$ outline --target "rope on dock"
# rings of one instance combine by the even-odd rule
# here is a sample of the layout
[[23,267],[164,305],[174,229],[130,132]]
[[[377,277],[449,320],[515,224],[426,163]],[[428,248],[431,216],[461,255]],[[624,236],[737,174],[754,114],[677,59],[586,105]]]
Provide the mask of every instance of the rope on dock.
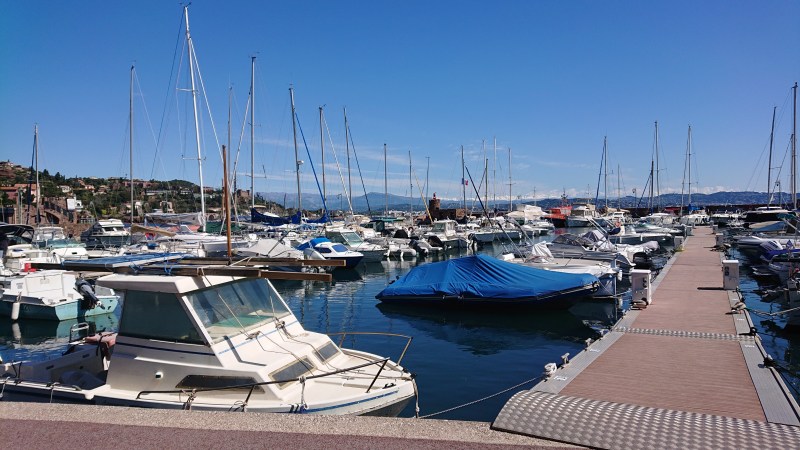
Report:
[[462,408],[467,407],[503,394],[527,384],[535,382],[541,380],[544,376],[537,376],[537,377],[530,379],[518,384],[491,395],[469,402],[444,410],[434,413],[417,417],[422,419],[431,417],[439,415],[456,410]]
[[769,312],[761,311],[750,308],[744,308],[748,311],[757,315],[768,317],[773,317],[783,315],[800,309],[800,307],[796,307],[790,309],[774,312]]

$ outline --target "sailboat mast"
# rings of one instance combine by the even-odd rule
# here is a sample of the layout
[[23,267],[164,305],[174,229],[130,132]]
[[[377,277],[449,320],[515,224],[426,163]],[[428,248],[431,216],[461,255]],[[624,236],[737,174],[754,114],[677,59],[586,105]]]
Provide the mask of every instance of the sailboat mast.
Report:
[[512,184],[511,161],[511,149],[509,146],[508,151],[508,161],[509,183],[509,211],[510,213],[513,209],[512,188]]
[[793,87],[793,117],[792,140],[791,144],[792,152],[792,180],[791,178],[792,191],[793,209],[797,211],[797,185],[796,181],[797,175],[796,156],[796,144],[797,138],[796,134],[797,98],[797,89],[798,85],[796,81]]
[[385,205],[384,216],[388,218],[388,177],[387,154],[387,146],[384,142],[384,161],[385,195]]
[[205,221],[206,215],[202,163],[202,154],[199,127],[199,119],[197,105],[197,93],[195,85],[195,81],[193,47],[190,32],[188,12],[188,5],[184,7],[184,12],[186,28],[186,33],[187,47],[192,96],[195,131],[198,165],[201,208],[202,220]]
[[35,124],[34,146],[35,154],[35,172],[36,190],[35,194],[36,202],[36,220],[35,222],[38,227],[40,221],[40,206],[41,200],[40,196],[41,192],[40,185],[38,163],[38,152],[39,148],[38,141],[38,124]]
[[325,173],[325,157],[324,144],[323,123],[324,119],[323,112],[323,106],[320,106],[319,109],[320,137],[321,151],[322,184],[323,196],[323,204],[326,204],[327,198],[326,182]]
[[658,123],[659,122],[655,121],[655,170],[654,177],[655,185],[656,205],[658,210],[660,210],[660,173],[659,158],[659,142]]
[[413,191],[412,170],[412,163],[411,152],[409,149],[409,175],[410,191],[409,202],[409,212],[411,215],[412,221],[413,219],[413,201],[414,195]]
[[[255,85],[254,81],[255,73],[255,63],[256,57],[252,55],[251,60],[251,100],[250,123],[251,159],[251,184],[250,186],[251,190],[250,194],[251,200],[251,208],[255,207],[255,194],[254,182],[255,178],[254,171],[254,129],[255,125],[254,121],[255,101]],[[230,143],[228,147],[230,150]]]
[[607,136],[604,136],[604,149],[603,153],[604,157],[604,164],[603,162],[604,170],[604,189],[605,207],[606,213],[608,210],[608,185],[607,156]]
[[134,202],[134,189],[133,166],[133,127],[134,123],[133,112],[133,98],[134,76],[134,65],[132,65],[130,71],[130,80],[129,103],[129,162],[130,166],[129,170],[130,174],[131,192],[130,191],[131,199],[131,225],[134,220],[135,203]]
[[692,132],[691,125],[689,125],[688,130],[687,148],[688,166],[687,170],[688,174],[688,198],[687,202],[689,210],[687,210],[687,213],[691,213],[690,209],[692,204],[691,198],[692,190],[691,166],[692,148]]
[[349,146],[350,142],[349,135],[349,128],[347,116],[346,112],[346,108],[344,108],[345,133],[346,145],[347,162],[348,184],[348,189],[347,193],[348,197],[348,203],[352,206],[352,182],[350,160],[350,153]]
[[771,127],[770,140],[769,156],[768,163],[768,187],[767,191],[768,197],[768,206],[771,205],[772,197],[771,192],[772,186],[771,182],[772,156],[774,137],[774,130],[776,111],[777,106],[774,106],[773,109],[772,123]]
[[485,203],[488,203],[488,160],[486,152],[485,139],[482,139],[482,149],[485,161],[484,176]]
[[494,154],[493,169],[493,202],[496,209],[497,205],[497,173],[496,175],[497,169],[497,150],[496,135],[493,139]]
[[301,162],[299,158],[297,137],[295,105],[294,100],[293,87],[290,86],[289,90],[291,106],[292,118],[293,132],[294,148],[296,167],[297,195],[298,195],[297,204],[297,211],[300,215],[300,220],[302,223],[302,199],[300,179],[300,168]]
[[465,172],[464,151],[463,144],[461,147],[461,154],[462,176],[461,182],[462,188],[462,196],[463,208],[466,216],[466,187]]

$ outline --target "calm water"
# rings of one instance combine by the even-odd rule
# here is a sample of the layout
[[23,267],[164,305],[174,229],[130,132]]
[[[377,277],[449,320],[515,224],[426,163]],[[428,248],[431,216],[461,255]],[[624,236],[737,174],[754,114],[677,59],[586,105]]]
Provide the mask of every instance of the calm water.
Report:
[[[401,363],[418,377],[420,415],[432,414],[485,397],[540,376],[546,363],[559,361],[562,354],[576,355],[584,348],[586,339],[597,337],[599,329],[613,324],[621,315],[613,301],[586,301],[567,312],[490,313],[486,312],[437,310],[381,304],[373,297],[390,282],[408,271],[418,262],[392,260],[363,266],[351,271],[335,271],[333,283],[277,282],[276,286],[306,329],[326,333],[349,331],[386,332],[412,336],[414,340]],[[70,323],[25,322],[15,326],[7,319],[0,319],[0,352],[4,360],[39,359],[58,354],[68,339]],[[754,316],[767,348],[777,360],[791,366],[796,374],[800,364],[800,337],[783,334],[781,319],[767,320]],[[471,406],[457,409],[434,417],[446,419],[492,421],[503,405],[514,393],[534,385],[529,383],[509,392]],[[406,340],[374,336],[353,336],[344,341],[344,347],[354,347],[398,359]],[[759,287],[743,267],[742,287],[750,307],[767,311],[772,304],[761,301],[756,291]],[[113,328],[118,324],[114,315],[96,319],[98,328]],[[493,254],[503,250],[500,246],[490,246],[480,251]],[[414,414],[412,404],[402,415],[408,417]]]

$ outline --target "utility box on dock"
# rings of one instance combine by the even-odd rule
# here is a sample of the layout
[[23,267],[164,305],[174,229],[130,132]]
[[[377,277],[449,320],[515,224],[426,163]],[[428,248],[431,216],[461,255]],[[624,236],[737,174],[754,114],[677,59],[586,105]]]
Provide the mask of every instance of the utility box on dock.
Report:
[[682,236],[675,236],[674,239],[674,247],[675,251],[683,251],[684,249],[684,239],[686,239]]
[[688,238],[688,236],[693,236],[693,229],[694,227],[690,225],[686,225],[685,230],[685,234]]
[[721,234],[715,234],[715,244],[717,248],[722,248],[724,245],[724,238],[725,238],[724,234],[719,233]]
[[722,260],[723,268],[723,290],[734,290],[738,289],[739,285],[739,260]]
[[630,271],[631,291],[632,293],[631,302],[645,301],[648,306],[652,301],[652,297],[650,279],[650,270],[632,269]]

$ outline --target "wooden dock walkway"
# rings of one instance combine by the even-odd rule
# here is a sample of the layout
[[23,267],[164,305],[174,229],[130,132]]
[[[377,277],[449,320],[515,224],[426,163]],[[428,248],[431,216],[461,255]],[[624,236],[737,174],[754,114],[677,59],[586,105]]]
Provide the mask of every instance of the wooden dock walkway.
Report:
[[715,238],[709,227],[700,227],[687,239],[683,251],[676,254],[653,283],[652,304],[643,310],[630,312],[608,333],[559,369],[555,374],[529,391],[518,393],[506,404],[492,426],[496,429],[599,448],[800,448],[800,409],[775,369],[764,365],[765,352],[758,338],[750,333],[752,324],[747,313],[731,313],[731,307],[741,299],[738,291],[723,291],[722,261],[720,252],[714,250]]

